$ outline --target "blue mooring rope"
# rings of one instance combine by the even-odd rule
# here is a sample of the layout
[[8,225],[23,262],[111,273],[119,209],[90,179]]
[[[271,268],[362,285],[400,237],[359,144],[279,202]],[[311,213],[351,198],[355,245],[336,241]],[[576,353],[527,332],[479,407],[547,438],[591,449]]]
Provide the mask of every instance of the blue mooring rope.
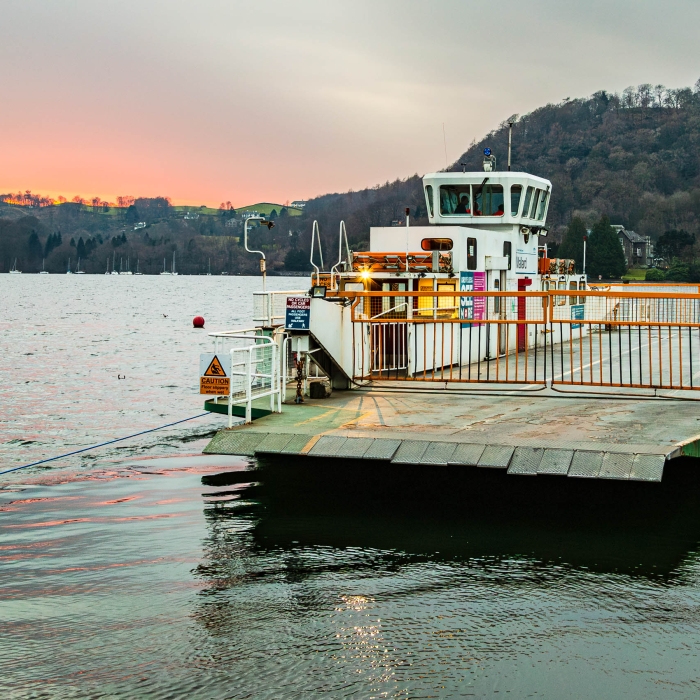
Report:
[[207,412],[200,414],[155,428],[143,431],[127,436],[70,452],[65,454],[16,467],[0,472],[1,475],[16,471],[22,469],[38,465],[63,458],[80,453],[118,442],[126,440],[145,434],[153,432],[211,414]]

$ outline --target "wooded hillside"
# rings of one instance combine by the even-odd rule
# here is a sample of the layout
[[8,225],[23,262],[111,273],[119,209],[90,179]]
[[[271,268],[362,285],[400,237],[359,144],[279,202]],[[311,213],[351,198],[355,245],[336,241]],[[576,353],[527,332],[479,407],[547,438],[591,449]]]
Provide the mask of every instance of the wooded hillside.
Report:
[[[544,106],[525,116],[514,116],[470,147],[449,170],[481,170],[483,148],[489,146],[497,157],[498,170],[506,169],[508,121],[513,121],[513,168],[551,179],[554,189],[549,213],[550,241],[556,242],[574,217],[580,217],[589,229],[604,216],[655,241],[669,232],[700,235],[700,80],[694,88],[668,89],[662,86],[642,85],[615,95],[601,91],[592,96]],[[36,272],[44,257],[51,272],[64,272],[69,257],[75,262],[80,253],[82,268],[90,272],[105,271],[107,259],[129,259],[132,271],[138,257],[143,272],[157,273],[176,250],[179,271],[194,274],[206,272],[211,259],[212,273],[255,272],[258,260],[242,251],[243,217],[228,204],[220,210],[173,208],[166,198],[130,200],[117,209],[99,202],[91,207],[72,202],[49,206],[0,205],[0,271],[7,271],[17,257],[19,268]],[[414,224],[427,223],[420,175],[353,192],[329,194],[309,200],[300,217],[283,210],[273,212],[278,225],[270,232],[257,230],[251,238],[267,252],[269,270],[306,269],[313,220],[319,220],[326,261],[336,261],[339,220],[345,220],[351,245],[362,246],[368,241],[370,226],[386,226],[404,221],[404,209],[409,206]],[[686,245],[686,258],[697,259],[698,251]],[[147,223],[144,229],[134,228],[141,222]]]

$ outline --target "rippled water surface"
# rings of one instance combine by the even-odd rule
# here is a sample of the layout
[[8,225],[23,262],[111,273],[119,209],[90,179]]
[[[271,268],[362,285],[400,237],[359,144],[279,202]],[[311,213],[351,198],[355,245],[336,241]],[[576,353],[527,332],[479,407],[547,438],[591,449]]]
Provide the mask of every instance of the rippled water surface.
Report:
[[[700,485],[693,462],[680,463],[662,485],[509,477],[487,470],[411,469],[352,462],[252,462],[244,458],[203,456],[200,452],[221,418],[208,417],[109,448],[0,478],[0,697],[13,698],[426,698],[430,697],[655,698],[700,696]],[[249,292],[260,280],[183,277],[176,279],[1,275],[0,458],[3,469],[199,413],[197,354],[209,347],[204,334],[191,328],[192,315],[204,314],[209,329],[241,326],[250,318]],[[272,278],[276,288],[298,288],[300,280]]]

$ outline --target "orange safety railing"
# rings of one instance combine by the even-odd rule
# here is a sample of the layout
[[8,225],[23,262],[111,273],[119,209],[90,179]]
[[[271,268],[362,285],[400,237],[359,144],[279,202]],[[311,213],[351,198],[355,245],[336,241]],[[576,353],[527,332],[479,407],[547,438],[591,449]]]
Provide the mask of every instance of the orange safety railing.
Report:
[[695,390],[700,388],[700,294],[676,294],[574,290],[488,292],[444,290],[438,291],[380,291],[339,293],[352,301],[353,338],[355,379],[457,382],[486,382]]

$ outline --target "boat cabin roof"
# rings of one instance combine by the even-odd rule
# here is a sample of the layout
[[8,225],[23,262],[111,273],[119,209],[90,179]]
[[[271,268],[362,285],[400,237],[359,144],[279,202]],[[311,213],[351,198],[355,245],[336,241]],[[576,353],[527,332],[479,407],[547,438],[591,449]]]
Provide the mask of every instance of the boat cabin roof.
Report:
[[429,221],[433,224],[470,226],[507,225],[544,226],[551,193],[551,181],[524,172],[448,172],[427,174],[423,178],[423,182]]

